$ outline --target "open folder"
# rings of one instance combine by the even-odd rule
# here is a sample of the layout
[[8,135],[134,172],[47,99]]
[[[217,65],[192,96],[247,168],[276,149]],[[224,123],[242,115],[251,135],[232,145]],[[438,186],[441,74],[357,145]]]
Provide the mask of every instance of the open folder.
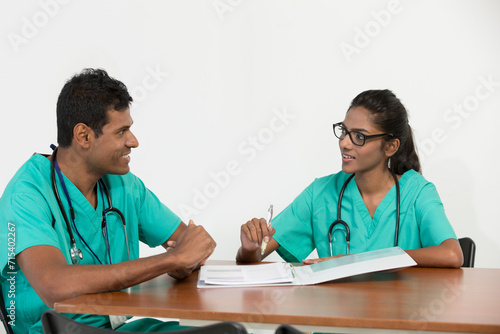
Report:
[[389,248],[350,255],[320,262],[311,265],[295,266],[289,263],[271,263],[255,265],[203,265],[199,272],[197,288],[232,287],[272,286],[293,285],[310,285],[366,273],[389,270],[417,265],[415,261],[404,251],[398,247]]

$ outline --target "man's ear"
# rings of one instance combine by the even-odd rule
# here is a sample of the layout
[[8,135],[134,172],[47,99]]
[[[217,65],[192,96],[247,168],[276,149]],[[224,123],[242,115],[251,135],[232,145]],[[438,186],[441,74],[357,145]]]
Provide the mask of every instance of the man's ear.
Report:
[[390,158],[391,157],[399,150],[400,144],[400,140],[396,138],[386,142],[385,144],[385,148],[384,148],[386,156]]
[[83,123],[79,123],[74,127],[73,132],[73,140],[79,145],[83,148],[88,148],[94,137],[94,133],[92,129],[85,124]]

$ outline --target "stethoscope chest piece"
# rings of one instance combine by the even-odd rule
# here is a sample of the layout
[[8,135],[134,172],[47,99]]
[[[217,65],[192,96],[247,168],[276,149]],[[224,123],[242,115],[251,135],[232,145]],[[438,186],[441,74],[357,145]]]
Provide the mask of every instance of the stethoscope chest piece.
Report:
[[84,259],[83,258],[83,255],[81,250],[76,247],[76,244],[73,244],[72,248],[70,248],[70,253],[73,265],[74,264],[78,264],[80,260]]
[[345,221],[338,219],[331,224],[328,232],[328,236],[330,245],[332,244],[333,231],[336,225],[340,224],[344,226],[345,230],[344,229],[340,229],[344,234],[346,242],[346,255],[349,254],[350,248],[350,231],[349,227]]

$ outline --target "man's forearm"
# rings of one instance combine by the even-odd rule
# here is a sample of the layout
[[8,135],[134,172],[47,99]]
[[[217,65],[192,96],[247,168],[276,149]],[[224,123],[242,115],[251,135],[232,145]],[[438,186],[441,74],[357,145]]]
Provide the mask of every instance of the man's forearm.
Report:
[[[110,265],[68,265],[61,253],[46,254],[54,251],[46,248],[51,246],[36,246],[43,249],[28,249],[22,252],[18,260],[23,271],[37,293],[50,308],[56,302],[87,293],[97,293],[121,290],[177,269],[181,267],[183,261],[176,256],[174,252],[161,254]],[[40,268],[29,263],[37,260],[38,265],[43,264],[44,272],[36,272],[31,268]],[[40,254],[45,254],[44,259],[34,255],[38,250]],[[55,262],[54,257],[62,257]],[[35,275],[38,279],[31,279]]]

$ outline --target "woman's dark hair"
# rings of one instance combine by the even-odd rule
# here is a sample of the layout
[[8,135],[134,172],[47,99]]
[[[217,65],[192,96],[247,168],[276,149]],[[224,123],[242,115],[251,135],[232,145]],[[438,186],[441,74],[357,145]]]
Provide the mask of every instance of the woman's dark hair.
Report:
[[57,116],[58,142],[61,147],[70,147],[73,136],[73,130],[76,124],[83,123],[90,127],[94,132],[96,136],[102,135],[102,127],[109,122],[107,112],[111,109],[122,111],[128,108],[133,100],[129,94],[125,85],[121,82],[109,76],[106,71],[99,69],[84,69],[81,73],[74,76],[66,82],[59,96],[57,104]]
[[[354,98],[349,109],[356,107],[363,107],[371,112],[371,120],[381,131],[393,134],[392,138],[396,138],[400,140],[400,146],[397,152],[390,158],[390,169],[395,173],[400,175],[411,169],[421,173],[421,167],[414,142],[412,129],[408,121],[408,114],[405,107],[392,91],[386,89],[384,90],[372,90],[364,91]],[[387,137],[389,141],[392,137]]]

